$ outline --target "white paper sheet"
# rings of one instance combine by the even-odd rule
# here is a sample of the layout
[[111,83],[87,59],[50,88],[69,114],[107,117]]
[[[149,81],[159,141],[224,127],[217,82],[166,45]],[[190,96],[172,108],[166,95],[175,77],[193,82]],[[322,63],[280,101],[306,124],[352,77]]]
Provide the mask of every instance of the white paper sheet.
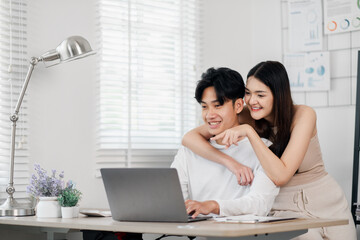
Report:
[[330,91],[330,81],[329,52],[311,52],[309,53],[291,53],[285,54],[284,59],[284,64],[287,70],[290,82],[291,90],[294,91]]
[[324,30],[325,34],[329,34],[345,32],[352,31],[360,30],[360,0],[324,0]]
[[322,9],[321,0],[288,0],[289,28],[289,50],[292,52],[304,52],[311,51],[322,50]]
[[233,216],[217,218],[214,218],[215,221],[220,222],[240,223],[257,223],[274,222],[279,221],[292,220],[296,218],[292,217],[278,217],[266,216],[246,215],[241,215],[237,216]]

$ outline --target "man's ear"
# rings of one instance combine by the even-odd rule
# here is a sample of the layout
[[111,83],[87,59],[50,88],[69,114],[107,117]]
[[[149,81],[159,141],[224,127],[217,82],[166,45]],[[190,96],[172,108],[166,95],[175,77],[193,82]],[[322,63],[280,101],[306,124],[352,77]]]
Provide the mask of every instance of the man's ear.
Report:
[[236,100],[234,106],[236,113],[238,114],[242,111],[244,106],[244,102],[242,98],[240,98]]

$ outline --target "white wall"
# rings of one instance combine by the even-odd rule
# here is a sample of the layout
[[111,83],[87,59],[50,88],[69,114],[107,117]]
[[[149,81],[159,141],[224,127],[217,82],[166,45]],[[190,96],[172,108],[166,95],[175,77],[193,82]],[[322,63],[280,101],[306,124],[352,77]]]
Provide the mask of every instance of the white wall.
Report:
[[281,27],[280,2],[277,0],[255,0],[250,1],[244,0],[205,0],[204,7],[204,49],[203,58],[204,56],[203,66],[204,70],[212,66],[217,67],[229,67],[239,71],[245,80],[247,73],[256,63],[266,60],[276,60],[280,61],[282,56],[281,48]]
[[[52,169],[65,170],[65,179],[71,179],[76,182],[78,187],[83,193],[83,199],[80,203],[82,207],[107,207],[104,189],[101,180],[94,177],[95,101],[96,55],[87,58],[47,68],[41,63],[35,68],[28,90],[29,107],[30,135],[29,139],[31,162],[36,162],[48,170]],[[47,51],[54,48],[64,39],[73,35],[79,35],[84,37],[89,41],[93,48],[96,48],[95,29],[95,0],[79,0],[75,1],[69,0],[56,1],[39,0],[35,1],[28,1],[28,56],[38,56]]]
[[[107,207],[105,195],[101,180],[94,177],[95,103],[96,58],[95,56],[46,69],[39,63],[33,74],[28,92],[30,120],[30,134],[29,138],[31,161],[39,163],[46,168],[64,170],[66,178],[74,180],[84,194],[81,207]],[[261,60],[281,60],[283,48],[281,9],[281,2],[277,0],[206,0],[204,4],[204,29],[203,68],[226,66],[236,69],[245,77],[249,69]],[[29,57],[36,56],[56,46],[65,38],[72,35],[81,35],[89,40],[92,46],[96,47],[95,30],[95,0],[72,0],[54,1],[38,0],[29,2],[29,29],[28,33]],[[318,128],[321,145],[327,170],[331,173],[344,189],[346,196],[350,201],[354,118],[353,96],[348,104],[321,105],[315,108],[318,115]],[[322,93],[315,95],[305,93],[295,96],[298,103],[305,101],[312,106],[321,101],[328,103],[332,99],[341,102],[348,98],[348,94],[342,94],[343,85],[339,79],[334,79],[331,92],[341,91],[334,94]],[[336,38],[331,41],[337,43]]]
[[248,16],[251,9],[251,2],[244,0],[227,0],[223,1],[215,0],[206,0],[204,4],[204,19],[203,23],[204,29],[204,36],[203,41],[204,45],[203,52],[203,71],[210,67],[228,67],[239,71],[244,76],[245,73],[251,65],[248,58],[251,57],[251,38],[248,37],[252,31],[251,24],[245,24],[249,22]]

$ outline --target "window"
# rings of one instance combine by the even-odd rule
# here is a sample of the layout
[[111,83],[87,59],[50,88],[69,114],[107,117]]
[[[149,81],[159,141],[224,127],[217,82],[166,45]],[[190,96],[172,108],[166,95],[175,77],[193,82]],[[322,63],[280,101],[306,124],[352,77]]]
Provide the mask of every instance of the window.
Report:
[[[27,6],[25,1],[17,0],[6,0],[1,2],[0,15],[0,40],[0,100],[0,200],[7,198],[6,188],[9,181],[11,129],[11,123],[9,118],[13,113],[23,82],[25,78],[29,61],[26,58],[26,36]],[[17,123],[16,146],[14,173],[14,184],[16,191],[14,195],[17,199],[27,197],[26,188],[29,178],[28,163],[27,128],[27,101],[25,97],[19,113],[19,119]]]
[[99,59],[98,94],[99,98],[98,111],[97,152],[96,158],[97,170],[102,167],[131,167],[152,166],[156,167],[169,166],[180,145],[183,134],[196,125],[196,102],[194,98],[194,91],[199,74],[197,71],[200,59],[199,46],[199,0],[101,0],[98,5],[99,37],[100,50],[98,55]]

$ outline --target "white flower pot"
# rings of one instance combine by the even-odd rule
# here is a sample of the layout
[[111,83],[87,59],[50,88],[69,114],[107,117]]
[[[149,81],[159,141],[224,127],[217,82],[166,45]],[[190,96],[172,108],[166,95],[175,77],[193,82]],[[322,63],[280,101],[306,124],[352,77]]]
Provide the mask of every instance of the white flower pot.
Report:
[[61,207],[62,218],[77,218],[79,214],[79,207],[77,206],[73,207]]
[[79,216],[79,211],[80,213],[79,208],[80,210],[79,206],[75,206],[74,209],[74,213],[73,211],[74,215],[73,214],[74,218],[80,217]]
[[61,210],[59,202],[57,201],[57,197],[39,197],[39,201],[36,208],[36,216],[39,218],[57,218],[61,217]]

